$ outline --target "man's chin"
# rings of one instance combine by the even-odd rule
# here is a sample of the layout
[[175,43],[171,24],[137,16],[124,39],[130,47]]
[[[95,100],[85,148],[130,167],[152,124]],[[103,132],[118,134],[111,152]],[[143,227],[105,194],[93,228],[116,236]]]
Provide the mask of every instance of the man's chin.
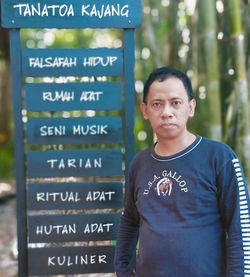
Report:
[[178,137],[178,133],[175,131],[176,132],[170,131],[162,133],[160,133],[156,134],[157,139],[162,141],[163,140],[174,140]]

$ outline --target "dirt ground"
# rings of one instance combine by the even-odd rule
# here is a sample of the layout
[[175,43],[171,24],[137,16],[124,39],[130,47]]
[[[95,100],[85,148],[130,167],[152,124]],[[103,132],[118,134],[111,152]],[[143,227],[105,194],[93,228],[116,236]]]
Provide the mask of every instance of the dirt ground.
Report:
[[1,225],[0,232],[0,277],[12,277],[17,276],[17,271],[16,248],[16,227],[15,204],[15,200],[9,200],[8,202],[0,205],[0,227]]
[[[18,276],[17,250],[16,235],[16,204],[14,192],[12,188],[9,184],[0,181],[0,277],[14,277]],[[112,274],[83,274],[67,275],[67,277],[74,277],[72,276],[78,277],[82,276],[83,277],[115,277],[115,274],[111,273]]]

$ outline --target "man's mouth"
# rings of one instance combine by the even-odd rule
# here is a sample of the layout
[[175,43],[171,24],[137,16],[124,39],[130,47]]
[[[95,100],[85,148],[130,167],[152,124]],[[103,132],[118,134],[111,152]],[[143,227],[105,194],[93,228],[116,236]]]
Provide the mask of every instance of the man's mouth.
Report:
[[176,127],[176,124],[172,123],[163,123],[159,126],[162,128],[172,128]]

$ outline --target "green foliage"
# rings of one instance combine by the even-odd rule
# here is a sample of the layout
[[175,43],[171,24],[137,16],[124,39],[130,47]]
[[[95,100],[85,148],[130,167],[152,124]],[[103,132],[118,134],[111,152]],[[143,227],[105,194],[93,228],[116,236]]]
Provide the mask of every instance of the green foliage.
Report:
[[9,141],[7,145],[6,145],[0,149],[0,161],[1,159],[0,166],[0,177],[4,179],[11,178],[14,176],[14,169],[13,162],[14,164],[13,151],[13,145],[12,141]]

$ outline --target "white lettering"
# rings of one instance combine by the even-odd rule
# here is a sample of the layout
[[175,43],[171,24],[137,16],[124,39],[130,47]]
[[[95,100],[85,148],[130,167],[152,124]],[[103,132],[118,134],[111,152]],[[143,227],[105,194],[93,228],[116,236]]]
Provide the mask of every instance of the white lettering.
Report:
[[65,224],[63,225],[40,225],[36,226],[36,235],[61,235],[76,234],[77,230],[76,229],[76,224]]
[[40,135],[43,136],[60,136],[65,135],[66,131],[66,127],[62,125],[58,125],[60,126],[44,126],[40,127]]
[[92,223],[90,224],[86,224],[85,228],[84,229],[84,234],[89,233],[103,233],[108,232],[106,233],[110,232],[110,229],[113,225],[113,223]]
[[101,255],[91,255],[85,254],[85,255],[65,256],[49,256],[48,259],[48,266],[69,266],[76,265],[81,264],[79,265],[96,264],[100,264],[107,263],[106,259],[107,257],[105,254]]
[[51,257],[49,255],[48,260],[48,266],[55,266],[55,261],[54,263],[55,256]]
[[91,191],[87,193],[86,201],[101,201],[99,202],[103,201],[112,200],[112,196],[116,193],[113,191],[107,191],[109,192],[101,191]]
[[13,5],[13,8],[18,10],[19,15],[22,16],[32,17],[33,16],[45,17],[52,16],[58,16],[63,17],[68,16],[66,17],[74,16],[74,9],[72,4],[68,5],[64,4],[60,5],[50,5],[38,3],[36,4],[21,4]]
[[74,125],[73,128],[73,135],[104,135],[108,134],[108,130],[107,132],[108,125],[88,125],[84,126],[80,125]]
[[102,158],[98,158],[89,159],[91,158],[84,159],[80,158],[81,159],[50,159],[45,162],[48,163],[51,169],[55,168],[56,166],[58,169],[73,168],[102,168]]
[[119,57],[114,56],[100,57],[96,56],[98,57],[88,57],[83,59],[83,66],[85,67],[89,66],[91,67],[95,67],[99,65],[103,67],[112,66],[118,58]]
[[94,101],[99,101],[100,99],[100,95],[104,94],[102,93],[104,92],[96,91],[98,92],[90,91],[83,91],[81,94],[80,100],[81,102],[86,101],[86,102],[89,101],[89,102]]
[[58,202],[56,201],[65,202],[77,202],[81,201],[81,199],[78,192],[70,192],[66,191],[64,192],[40,192],[36,194],[36,198],[37,202]]
[[125,5],[121,6],[120,4],[112,5],[109,4],[105,5],[104,4],[97,8],[97,7],[94,3],[91,7],[91,5],[82,5],[82,13],[81,11],[82,16],[85,16],[96,17],[100,19],[104,17],[112,17],[116,16],[123,17],[128,17],[129,15],[129,9],[128,5]]
[[53,102],[59,101],[66,102],[74,101],[74,92],[69,92],[65,91],[61,90],[63,91],[52,91],[54,92],[49,91],[43,92],[42,97],[43,101],[46,102],[46,101]]
[[37,197],[35,198],[37,198],[37,202],[41,201],[45,201],[45,193],[37,193]]
[[65,68],[69,68],[76,67],[77,65],[77,57],[45,57],[47,58],[39,57],[29,57],[29,67],[32,68],[61,68],[59,67]]

